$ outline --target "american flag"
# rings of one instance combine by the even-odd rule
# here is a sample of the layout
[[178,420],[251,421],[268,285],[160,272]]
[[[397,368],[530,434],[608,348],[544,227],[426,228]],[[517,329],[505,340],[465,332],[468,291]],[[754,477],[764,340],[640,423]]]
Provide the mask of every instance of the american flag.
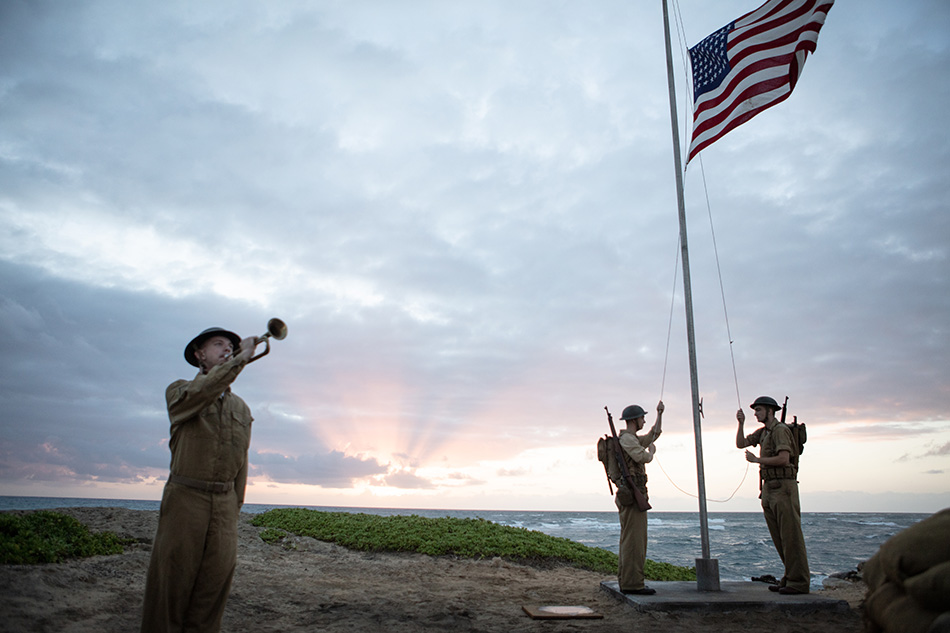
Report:
[[693,72],[694,96],[694,117],[692,137],[687,162],[703,149],[730,131],[766,109],[788,98],[796,84],[808,53],[816,50],[818,35],[834,0],[769,0],[765,4],[715,32],[689,50]]

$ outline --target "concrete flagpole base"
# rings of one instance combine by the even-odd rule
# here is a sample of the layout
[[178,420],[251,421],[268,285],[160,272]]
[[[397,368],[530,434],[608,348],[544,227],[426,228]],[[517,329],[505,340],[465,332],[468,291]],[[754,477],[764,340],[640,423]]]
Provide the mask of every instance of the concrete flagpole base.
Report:
[[718,559],[696,558],[695,563],[697,578],[697,589],[700,591],[717,592],[721,590],[718,563]]

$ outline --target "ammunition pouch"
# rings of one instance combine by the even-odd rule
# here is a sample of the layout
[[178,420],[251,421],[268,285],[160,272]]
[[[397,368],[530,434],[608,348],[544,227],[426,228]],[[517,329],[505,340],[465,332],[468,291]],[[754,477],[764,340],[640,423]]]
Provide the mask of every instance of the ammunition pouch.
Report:
[[[621,478],[617,483],[617,490],[616,497],[617,503],[623,506],[636,505],[636,498],[632,489],[628,486],[626,481]],[[631,470],[630,474],[634,484],[644,497],[647,497],[647,477],[646,473],[639,470]]]
[[767,482],[770,481],[788,479],[796,479],[797,475],[797,468],[791,466],[779,467],[766,467],[760,468],[760,479]]
[[634,484],[642,492],[646,495],[646,485],[648,480],[645,467],[643,464],[636,462],[625,455],[626,462],[628,467],[628,471],[632,479]]
[[645,495],[647,495],[647,478],[646,474],[632,474],[635,486]]

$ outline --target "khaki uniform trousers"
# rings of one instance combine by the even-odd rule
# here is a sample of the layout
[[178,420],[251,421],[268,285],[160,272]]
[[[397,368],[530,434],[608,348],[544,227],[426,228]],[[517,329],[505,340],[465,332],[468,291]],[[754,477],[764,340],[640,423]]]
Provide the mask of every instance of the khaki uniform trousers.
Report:
[[644,569],[647,547],[647,512],[639,510],[636,504],[622,506],[618,503],[621,530],[619,548],[619,566],[618,583],[621,591],[632,591],[644,588]]
[[167,482],[161,503],[159,524],[152,552],[146,586],[141,633],[200,632],[219,632],[236,565],[239,506],[236,491],[214,494]]
[[785,567],[784,584],[801,592],[808,593],[810,585],[810,575],[805,542],[801,526],[801,515],[798,482],[793,479],[780,479],[762,482],[762,490],[761,503],[768,528],[775,547]]

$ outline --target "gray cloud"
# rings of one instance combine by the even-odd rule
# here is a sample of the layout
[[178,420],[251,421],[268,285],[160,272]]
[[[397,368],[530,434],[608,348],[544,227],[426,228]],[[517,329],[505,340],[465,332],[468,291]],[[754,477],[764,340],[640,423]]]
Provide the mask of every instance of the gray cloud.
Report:
[[432,482],[412,472],[402,470],[390,474],[384,478],[386,486],[402,489],[435,489],[436,487]]
[[924,454],[925,457],[930,456],[941,456],[950,455],[950,442],[942,445],[934,448],[930,450]]
[[302,455],[294,457],[256,451],[252,451],[250,458],[252,469],[251,476],[261,475],[271,481],[282,483],[307,484],[316,485],[328,488],[351,488],[354,480],[385,474],[388,468],[374,459],[363,459],[346,455],[335,450],[323,455]]

